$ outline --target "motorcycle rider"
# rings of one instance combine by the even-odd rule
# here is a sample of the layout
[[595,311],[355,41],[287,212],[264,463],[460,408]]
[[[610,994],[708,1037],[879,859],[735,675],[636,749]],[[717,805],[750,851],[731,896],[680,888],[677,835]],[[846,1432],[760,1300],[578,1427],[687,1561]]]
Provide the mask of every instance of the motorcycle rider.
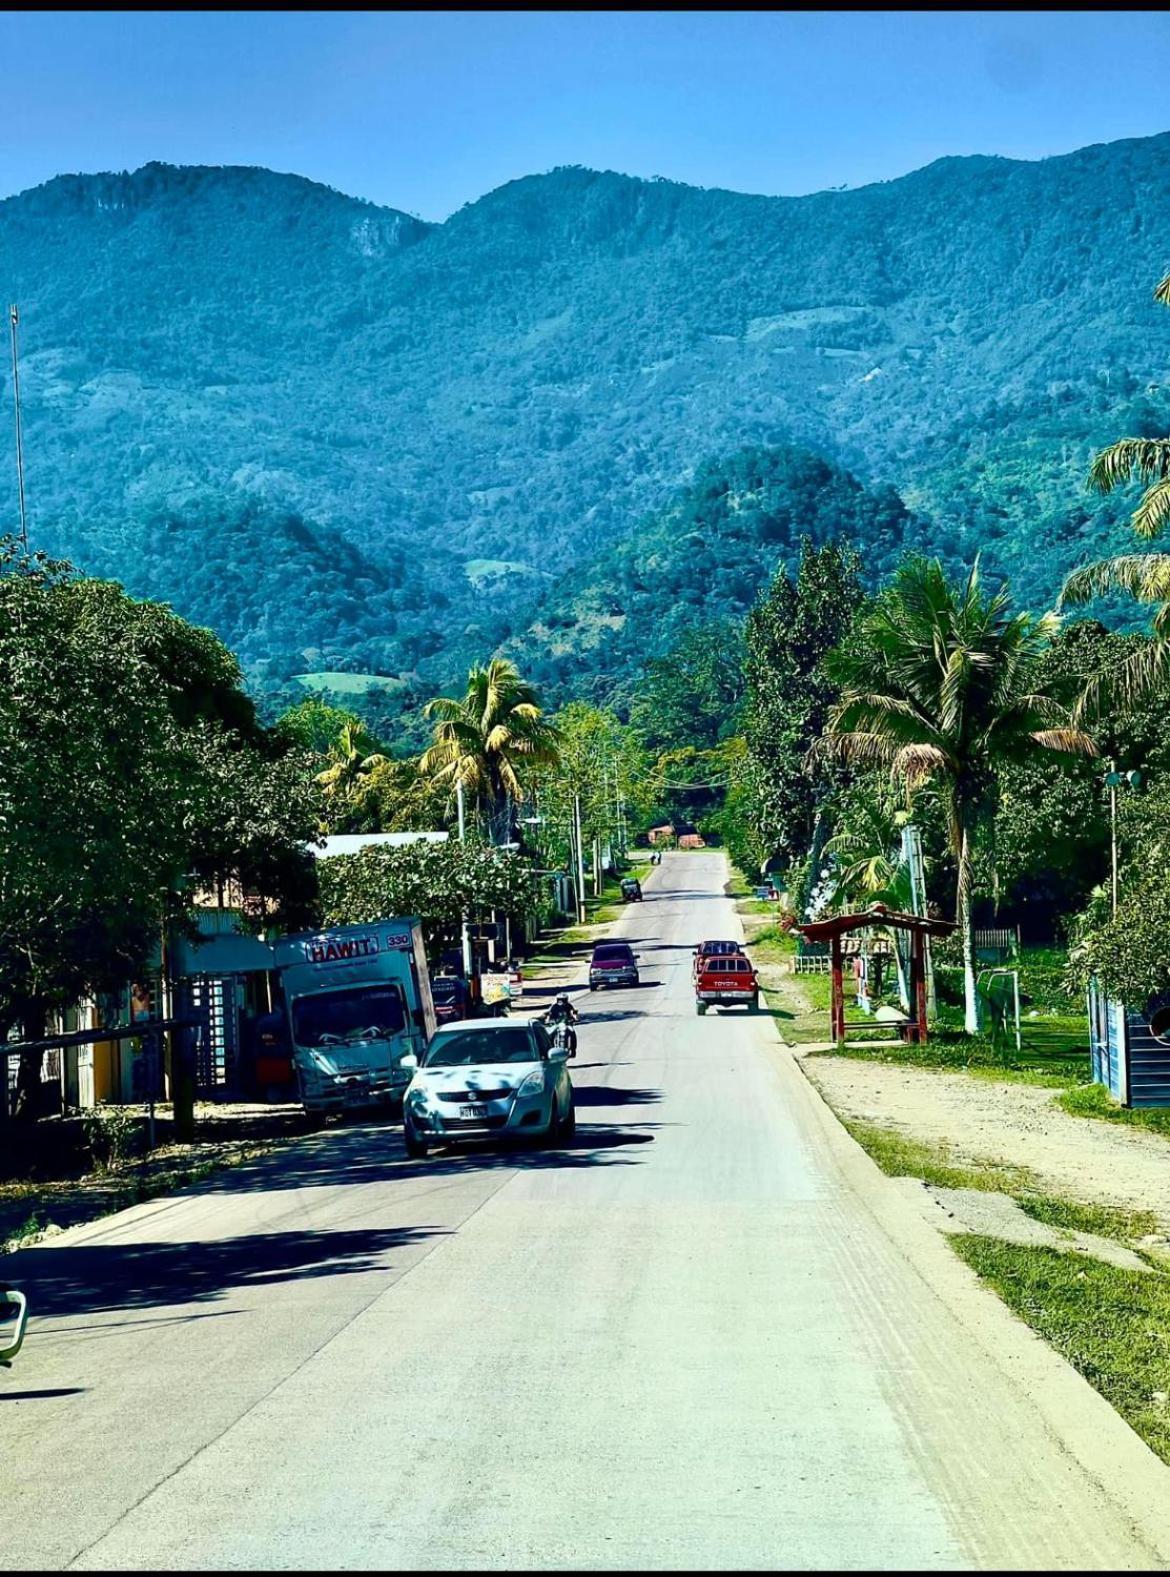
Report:
[[564,1023],[566,1043],[570,1056],[576,1055],[577,1037],[573,1026],[578,1022],[579,1016],[570,1001],[566,992],[560,992],[545,1015],[545,1023],[554,1027]]

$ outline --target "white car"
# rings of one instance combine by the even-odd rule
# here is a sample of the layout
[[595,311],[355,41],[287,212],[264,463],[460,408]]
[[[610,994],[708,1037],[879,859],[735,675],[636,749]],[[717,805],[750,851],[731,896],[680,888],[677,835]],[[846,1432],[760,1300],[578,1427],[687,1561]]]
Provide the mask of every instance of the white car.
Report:
[[566,1065],[568,1050],[554,1045],[544,1025],[536,1020],[523,1023],[502,1019],[460,1021],[441,1027],[432,1038],[405,1094],[403,1113],[405,1146],[410,1157],[425,1157],[430,1146],[467,1138],[510,1138],[527,1135],[542,1136],[551,1142],[571,1136],[575,1128],[574,1094]]

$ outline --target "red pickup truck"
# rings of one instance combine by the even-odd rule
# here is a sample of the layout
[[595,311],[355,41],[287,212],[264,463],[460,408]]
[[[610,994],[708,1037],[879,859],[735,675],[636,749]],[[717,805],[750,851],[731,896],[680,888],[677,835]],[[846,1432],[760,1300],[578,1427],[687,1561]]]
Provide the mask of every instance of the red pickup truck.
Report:
[[749,959],[743,953],[734,955],[704,955],[698,962],[695,979],[696,1011],[701,1017],[711,1005],[746,1005],[751,1013],[759,1010],[759,985],[756,973]]

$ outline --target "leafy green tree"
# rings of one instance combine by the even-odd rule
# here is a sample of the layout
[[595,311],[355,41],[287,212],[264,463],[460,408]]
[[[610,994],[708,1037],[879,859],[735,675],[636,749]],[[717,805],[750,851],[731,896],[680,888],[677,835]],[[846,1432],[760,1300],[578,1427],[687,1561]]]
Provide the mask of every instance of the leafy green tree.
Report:
[[531,911],[538,893],[529,863],[519,855],[476,842],[448,841],[444,843],[419,842],[398,847],[372,846],[351,855],[333,856],[319,862],[322,917],[326,925],[362,924],[389,917],[419,917],[430,943],[458,936],[461,916],[498,910],[521,915]]
[[540,818],[532,824],[532,842],[540,849],[545,860],[567,868],[570,864],[570,834],[575,802],[579,803],[583,846],[586,852],[595,838],[614,849],[617,843],[619,801],[622,807],[621,829],[644,818],[647,805],[647,760],[632,727],[621,723],[613,712],[577,700],[562,708],[552,719],[558,737],[557,760],[531,773],[525,807]]
[[808,752],[822,733],[837,690],[824,665],[825,655],[843,641],[864,601],[858,552],[849,544],[831,541],[819,547],[804,538],[795,577],[782,567],[747,619],[745,632],[747,696],[745,710],[754,838],[763,865],[776,858],[795,859],[809,847],[818,806],[824,801],[835,775],[826,762],[808,763]]
[[1116,915],[1112,913],[1111,884],[1105,882],[1095,892],[1077,923],[1069,959],[1069,985],[1081,990],[1093,975],[1107,992],[1131,1006],[1142,1009],[1150,997],[1170,992],[1170,779],[1161,777],[1137,794],[1124,796],[1119,805],[1119,899]]
[[351,711],[336,707],[314,696],[304,699],[281,714],[274,725],[276,733],[296,748],[319,755],[327,755],[340,737],[344,727],[360,728],[361,720]]
[[[16,1025],[24,1039],[42,1039],[48,1013],[86,996],[118,988],[142,969],[188,878],[211,880],[217,872],[242,878],[279,913],[286,898],[297,913],[295,889],[312,880],[302,843],[313,834],[314,816],[298,812],[301,771],[259,727],[233,658],[219,642],[158,605],[132,601],[115,583],[94,581],[10,543],[0,550],[0,897],[0,1040]],[[28,1057],[20,1070],[19,1107],[31,1113],[40,1059]]]
[[462,698],[440,697],[427,702],[423,713],[434,722],[433,743],[420,757],[420,770],[452,790],[461,783],[484,822],[493,844],[511,841],[516,806],[524,797],[524,775],[531,767],[555,763],[558,758],[558,733],[543,713],[536,690],[521,677],[512,662],[495,657],[485,666],[476,666],[469,672],[466,693]]
[[711,749],[735,732],[744,692],[742,638],[739,626],[728,621],[704,624],[687,631],[668,653],[649,662],[630,710],[631,722],[647,751],[653,753],[684,748]]
[[950,584],[939,562],[913,559],[903,565],[860,622],[856,643],[835,653],[826,670],[842,691],[829,716],[825,742],[848,762],[863,767],[884,766],[910,790],[934,779],[943,795],[957,872],[957,914],[962,940],[967,1032],[977,1029],[971,913],[975,835],[994,810],[996,767],[1051,751],[1088,755],[1097,753],[1091,738],[1072,723],[1066,705],[1037,687],[1036,663],[1059,627],[1056,617],[1013,613],[1007,588],[989,594],[983,589],[978,559],[962,585]]
[[[1062,603],[1084,603],[1114,590],[1156,607],[1152,621],[1153,641],[1133,651],[1124,661],[1089,678],[1081,706],[1095,717],[1107,709],[1113,700],[1127,704],[1164,684],[1170,676],[1170,553],[1148,552],[1116,556],[1079,568],[1066,578],[1061,593]],[[1137,481],[1144,487],[1142,497],[1130,520],[1134,532],[1143,539],[1154,539],[1170,522],[1170,437],[1132,437],[1119,440],[1094,457],[1088,484],[1099,493],[1110,493],[1117,487]],[[1167,274],[1154,290],[1155,300],[1170,306],[1170,278]]]

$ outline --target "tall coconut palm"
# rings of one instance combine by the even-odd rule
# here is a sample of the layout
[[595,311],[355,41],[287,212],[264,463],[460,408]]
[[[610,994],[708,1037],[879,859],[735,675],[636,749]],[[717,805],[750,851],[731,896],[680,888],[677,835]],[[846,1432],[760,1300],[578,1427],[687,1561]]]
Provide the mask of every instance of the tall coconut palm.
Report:
[[963,584],[953,587],[938,561],[907,561],[859,624],[858,639],[829,658],[827,666],[842,692],[831,712],[825,745],[858,766],[884,765],[911,790],[933,778],[942,792],[958,874],[957,915],[963,947],[966,1030],[977,1030],[972,921],[973,838],[994,804],[996,766],[1046,750],[1094,755],[1097,748],[1054,697],[1034,690],[1033,665],[1058,628],[1058,617],[1012,613],[1006,588],[989,594],[982,585],[978,558]]
[[524,794],[522,775],[527,765],[557,765],[559,732],[544,717],[535,689],[525,681],[511,662],[497,658],[469,671],[466,694],[461,698],[437,697],[426,704],[423,715],[435,721],[433,741],[418,762],[422,773],[464,789],[483,815],[492,843],[510,842],[516,805]]
[[[1152,625],[1152,641],[1111,672],[1096,676],[1086,688],[1080,704],[1082,713],[1095,713],[1111,702],[1125,703],[1147,694],[1170,676],[1170,554],[1151,552],[1118,556],[1082,567],[1066,578],[1059,602],[1077,604],[1116,590],[1157,606]],[[1158,535],[1170,521],[1170,442],[1169,438],[1123,438],[1096,455],[1090,470],[1089,487],[1104,494],[1133,481],[1143,484],[1143,495],[1130,520],[1136,535],[1148,540]],[[1154,298],[1170,306],[1170,274],[1155,287]]]
[[316,775],[316,780],[321,786],[327,799],[333,804],[351,799],[369,776],[387,761],[387,757],[372,747],[376,743],[361,724],[345,723],[336,740],[329,750],[329,765]]

